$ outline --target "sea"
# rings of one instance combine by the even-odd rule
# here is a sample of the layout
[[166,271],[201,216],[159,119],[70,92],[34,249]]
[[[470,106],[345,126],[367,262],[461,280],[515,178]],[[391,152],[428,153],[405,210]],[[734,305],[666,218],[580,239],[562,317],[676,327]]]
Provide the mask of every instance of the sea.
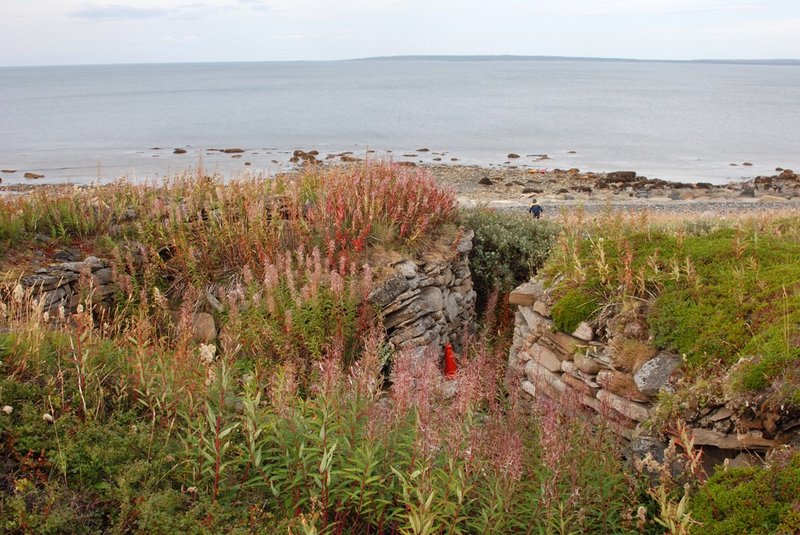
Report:
[[[589,171],[633,170],[652,178],[723,183],[775,172],[776,167],[800,169],[800,65],[791,65],[569,60],[443,59],[410,58],[312,62],[217,63],[31,67],[0,67],[0,177],[5,185],[19,183],[104,183],[123,177],[132,180],[155,180],[199,168],[224,175],[273,174],[287,168],[293,150],[319,151],[318,159],[351,151],[356,157],[446,165],[518,166],[538,169],[573,168]],[[26,172],[44,176],[35,181],[22,177]],[[228,154],[215,149],[233,149],[245,152]]]

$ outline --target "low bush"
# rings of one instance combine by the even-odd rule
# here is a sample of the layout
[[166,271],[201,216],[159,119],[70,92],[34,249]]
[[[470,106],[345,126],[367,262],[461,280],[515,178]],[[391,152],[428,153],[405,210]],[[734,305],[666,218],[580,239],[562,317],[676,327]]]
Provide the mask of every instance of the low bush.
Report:
[[476,290],[481,296],[487,296],[494,290],[508,292],[518,285],[526,281],[543,264],[549,253],[559,229],[557,225],[546,221],[536,220],[526,213],[510,212],[502,212],[481,208],[462,211],[460,219],[464,226],[474,230],[473,250],[470,255],[470,266]]

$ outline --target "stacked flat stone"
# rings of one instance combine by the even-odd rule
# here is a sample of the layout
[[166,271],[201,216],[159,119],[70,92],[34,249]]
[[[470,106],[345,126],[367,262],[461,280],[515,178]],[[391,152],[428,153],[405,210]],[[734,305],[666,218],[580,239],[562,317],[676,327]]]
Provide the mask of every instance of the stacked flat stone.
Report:
[[68,262],[52,264],[48,267],[39,269],[32,274],[22,277],[19,283],[26,289],[30,289],[45,311],[57,312],[62,306],[66,315],[74,313],[82,300],[90,299],[94,306],[100,309],[109,310],[116,290],[116,286],[113,280],[113,272],[106,261],[90,255],[81,262]]
[[393,273],[374,289],[368,297],[368,302],[380,310],[389,341],[395,349],[409,351],[421,356],[429,349],[436,355],[441,354],[444,344],[451,343],[458,352],[461,338],[465,331],[474,331],[476,318],[475,307],[476,294],[474,290],[469,266],[468,255],[472,248],[473,231],[468,231],[453,244],[452,255],[432,255],[419,259],[405,259],[392,264]]
[[[509,354],[507,381],[510,388],[519,390],[534,398],[544,396],[561,404],[564,409],[577,403],[613,422],[612,428],[630,440],[646,436],[648,432],[643,423],[647,421],[659,392],[671,389],[670,381],[683,362],[681,356],[664,351],[659,352],[632,374],[616,368],[613,350],[596,332],[607,332],[606,325],[592,325],[583,321],[573,333],[556,332],[551,314],[553,299],[550,291],[542,281],[533,279],[513,290],[509,298],[510,305],[516,305],[514,338]],[[782,434],[779,417],[752,414],[721,405],[706,408],[686,422],[697,446],[713,446],[726,450],[765,450],[793,435],[796,441],[800,422],[795,422],[796,429],[788,434],[790,423],[785,421]]]

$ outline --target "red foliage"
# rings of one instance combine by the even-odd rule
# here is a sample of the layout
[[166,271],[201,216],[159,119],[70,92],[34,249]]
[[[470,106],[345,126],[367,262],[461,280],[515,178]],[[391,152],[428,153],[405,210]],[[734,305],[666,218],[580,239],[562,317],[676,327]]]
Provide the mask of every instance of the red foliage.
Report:
[[430,173],[424,170],[407,168],[391,163],[367,163],[361,166],[333,168],[325,172],[320,185],[317,202],[310,215],[316,229],[323,234],[329,259],[341,255],[348,257],[355,255],[364,250],[376,224],[382,224],[392,229],[393,237],[407,244],[413,243],[426,233],[451,217],[456,206],[454,194],[437,186]]

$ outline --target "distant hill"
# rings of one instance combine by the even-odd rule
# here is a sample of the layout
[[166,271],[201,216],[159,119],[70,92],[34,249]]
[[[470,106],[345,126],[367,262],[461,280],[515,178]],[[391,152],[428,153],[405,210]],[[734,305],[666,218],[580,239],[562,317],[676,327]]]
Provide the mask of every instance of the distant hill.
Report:
[[557,56],[494,55],[403,55],[401,56],[385,56],[360,58],[356,61],[449,61],[453,62],[498,61],[555,61],[594,62],[625,62],[676,63],[717,64],[744,65],[777,65],[800,66],[800,59],[735,59],[731,60],[719,59],[675,60],[651,59],[611,58],[583,57]]

